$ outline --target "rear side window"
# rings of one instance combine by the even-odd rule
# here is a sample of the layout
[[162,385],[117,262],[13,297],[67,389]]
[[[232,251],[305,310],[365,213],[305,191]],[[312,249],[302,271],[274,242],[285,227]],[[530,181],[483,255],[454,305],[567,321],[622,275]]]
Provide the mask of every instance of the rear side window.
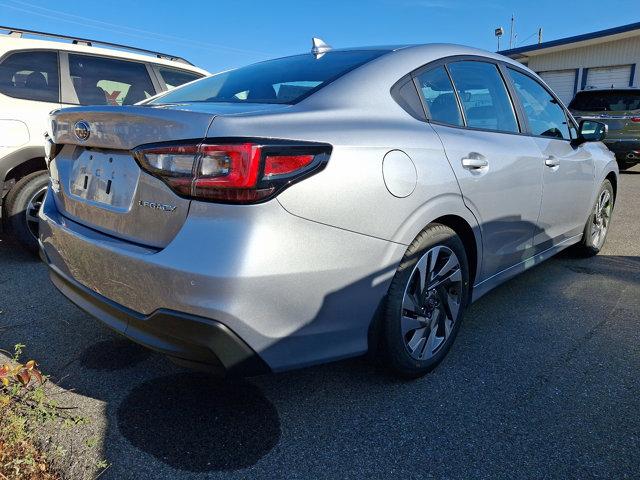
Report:
[[430,119],[439,122],[458,126],[462,126],[463,123],[451,81],[444,67],[436,67],[417,76],[419,87],[428,110]]
[[310,54],[299,55],[271,60],[214,75],[172,91],[152,101],[151,104],[205,102],[251,103],[290,104],[296,102],[353,69],[386,53],[386,51],[372,50],[360,50],[356,51],[336,51],[317,56]]
[[192,81],[202,77],[202,75],[196,73],[175,69],[163,67],[158,67],[158,70],[168,89],[172,89],[176,87]]
[[85,105],[130,105],[146,99],[156,93],[145,65],[146,64],[85,55],[69,54],[70,72],[74,88],[80,104]]
[[612,91],[584,91],[578,93],[569,105],[570,109],[579,111],[608,112],[616,112],[635,111],[640,110],[640,91],[610,90]]
[[533,135],[537,135],[562,139],[571,139],[567,117],[564,110],[542,85],[532,78],[526,75],[509,68],[508,71],[513,82],[518,96],[524,108],[528,121],[530,130]]
[[0,63],[0,92],[10,97],[47,102],[59,102],[59,83],[58,56],[57,52],[44,51],[17,52],[8,56]]
[[463,107],[468,127],[508,132],[519,132],[518,125],[514,110],[505,85],[496,65],[489,63],[474,61],[453,62],[448,66]]

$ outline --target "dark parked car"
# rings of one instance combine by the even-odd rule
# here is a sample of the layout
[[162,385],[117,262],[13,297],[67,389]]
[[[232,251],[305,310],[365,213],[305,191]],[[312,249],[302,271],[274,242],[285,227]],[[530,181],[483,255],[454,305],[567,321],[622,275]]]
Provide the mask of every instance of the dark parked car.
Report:
[[631,87],[620,89],[595,89],[578,92],[568,107],[577,119],[594,119],[607,125],[608,131],[604,142],[615,155],[621,170],[629,168],[640,162],[640,89]]

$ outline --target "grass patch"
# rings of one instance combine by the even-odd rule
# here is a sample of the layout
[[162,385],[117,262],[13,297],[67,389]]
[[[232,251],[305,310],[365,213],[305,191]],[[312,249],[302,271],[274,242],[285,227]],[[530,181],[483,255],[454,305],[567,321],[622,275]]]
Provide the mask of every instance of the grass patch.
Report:
[[[83,454],[87,449],[70,449],[56,443],[50,433],[71,427],[86,425],[88,421],[75,413],[75,408],[60,405],[48,395],[47,382],[48,378],[41,373],[35,361],[31,360],[23,364],[20,359],[24,345],[18,344],[10,356],[10,361],[0,366],[0,480],[61,480],[69,478],[94,478],[107,468],[106,462],[100,462],[87,468],[87,460]],[[97,442],[85,447],[94,448]]]

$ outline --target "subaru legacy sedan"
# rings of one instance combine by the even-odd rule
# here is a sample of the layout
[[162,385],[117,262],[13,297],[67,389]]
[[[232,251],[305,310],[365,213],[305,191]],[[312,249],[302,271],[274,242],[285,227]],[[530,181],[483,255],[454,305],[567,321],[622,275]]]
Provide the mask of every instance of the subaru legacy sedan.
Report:
[[591,120],[578,125],[559,99],[531,70],[507,58],[472,48],[443,44],[334,50],[318,40],[310,53],[267,61],[202,79],[134,106],[68,108],[52,113],[48,149],[49,189],[40,212],[40,247],[54,284],[71,301],[123,335],[187,365],[223,373],[246,375],[296,368],[371,352],[399,375],[417,378],[441,362],[454,340],[469,304],[506,280],[572,245],[582,255],[597,255],[606,240],[615,200],[619,167],[603,143],[606,126]]

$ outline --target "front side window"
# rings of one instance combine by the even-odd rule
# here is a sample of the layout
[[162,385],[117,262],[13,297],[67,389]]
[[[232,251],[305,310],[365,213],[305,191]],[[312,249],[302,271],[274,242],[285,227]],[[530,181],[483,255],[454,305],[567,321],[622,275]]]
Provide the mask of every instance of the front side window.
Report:
[[567,117],[564,110],[556,100],[547,91],[541,84],[529,76],[512,69],[508,68],[509,75],[514,83],[517,94],[524,108],[532,134],[542,136],[570,140],[571,136]]
[[463,107],[468,127],[508,132],[520,132],[514,110],[505,85],[496,65],[489,63],[474,61],[462,61],[451,63],[448,67]]
[[76,94],[81,105],[131,105],[146,99],[156,93],[146,67],[143,63],[132,62],[86,55],[69,54],[70,73]]
[[207,77],[161,96],[150,103],[155,104],[205,102],[291,104],[296,102],[350,71],[386,53],[384,50],[359,50],[357,51],[334,51],[318,56],[306,54],[266,61]]
[[462,127],[463,123],[451,82],[447,73],[443,67],[437,67],[421,74],[416,77],[422,94],[429,113],[429,118],[434,121]]
[[10,97],[47,102],[59,102],[59,94],[58,53],[49,51],[32,51],[15,53],[8,56],[0,63],[0,92]]
[[202,77],[202,75],[195,73],[177,69],[164,67],[158,67],[158,70],[168,89],[170,90],[174,88]]

